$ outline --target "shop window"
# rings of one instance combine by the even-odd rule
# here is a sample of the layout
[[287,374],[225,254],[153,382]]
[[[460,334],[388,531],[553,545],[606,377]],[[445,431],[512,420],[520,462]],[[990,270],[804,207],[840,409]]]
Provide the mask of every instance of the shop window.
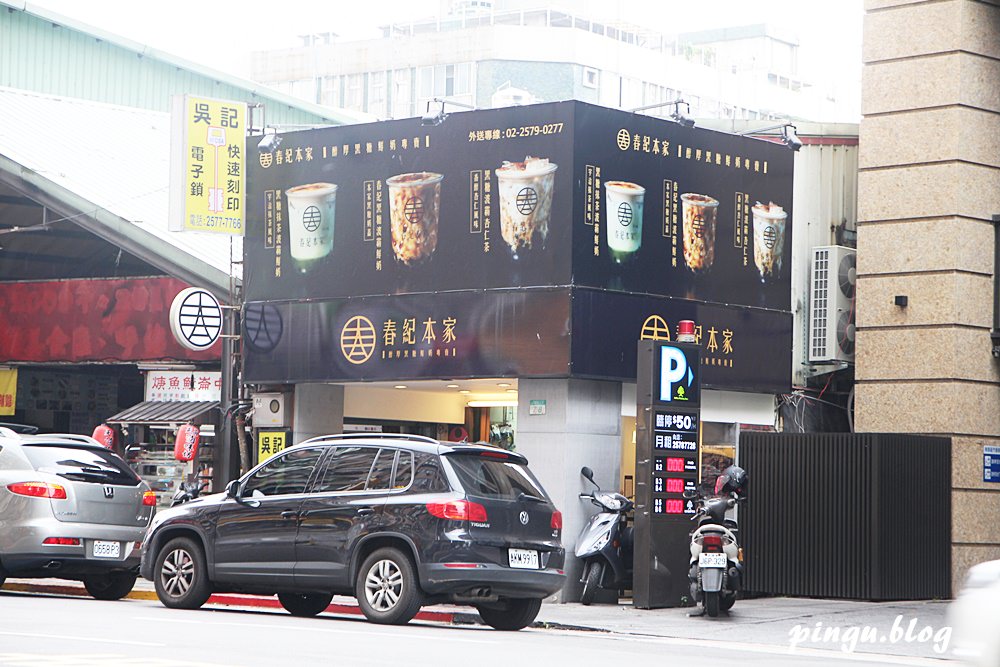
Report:
[[701,466],[701,489],[707,493],[713,493],[717,477],[728,467],[736,463],[736,446],[737,432],[735,424],[703,422],[702,427]]
[[339,447],[335,451],[315,489],[315,493],[338,493],[364,490],[378,450],[374,448],[346,447]]
[[244,485],[243,495],[253,497],[300,494],[305,492],[306,485],[322,453],[320,449],[293,450],[287,454],[271,460],[250,477]]
[[585,67],[583,71],[583,86],[589,88],[594,89],[598,88],[599,82],[599,72],[596,68]]

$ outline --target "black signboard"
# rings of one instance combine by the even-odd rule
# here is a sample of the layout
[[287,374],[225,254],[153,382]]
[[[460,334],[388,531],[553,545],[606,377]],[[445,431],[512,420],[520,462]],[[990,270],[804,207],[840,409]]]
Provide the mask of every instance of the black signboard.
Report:
[[634,601],[637,608],[652,608],[681,605],[689,593],[687,566],[689,519],[695,512],[694,502],[684,497],[684,493],[695,489],[699,480],[700,442],[700,380],[702,369],[698,345],[643,341],[638,345],[636,458],[636,491],[634,573]]
[[248,382],[291,382],[511,376],[530,377],[579,377],[631,381],[636,373],[636,343],[641,339],[668,339],[681,319],[695,319],[699,342],[702,385],[716,389],[772,392],[789,390],[791,314],[755,309],[729,307],[658,297],[646,297],[577,288],[544,289],[468,291],[295,302],[249,302],[244,317],[246,376]]
[[671,341],[676,333],[677,321],[694,320],[703,386],[715,389],[754,391],[764,393],[786,392],[790,390],[792,317],[791,313],[754,308],[725,306],[678,299],[575,288],[573,294],[572,374],[576,376],[631,381],[636,373],[636,341],[642,339]]
[[441,125],[428,127],[412,119],[285,133],[276,151],[259,153],[255,137],[247,140],[249,160],[245,281],[247,298],[252,301],[317,299],[454,290],[573,285],[788,311],[790,304],[792,153],[780,145],[576,102],[557,103],[450,114]]
[[245,375],[248,382],[266,383],[516,376],[563,377],[569,376],[569,289],[499,290],[484,292],[459,292],[280,303],[254,302],[247,304],[244,315]]

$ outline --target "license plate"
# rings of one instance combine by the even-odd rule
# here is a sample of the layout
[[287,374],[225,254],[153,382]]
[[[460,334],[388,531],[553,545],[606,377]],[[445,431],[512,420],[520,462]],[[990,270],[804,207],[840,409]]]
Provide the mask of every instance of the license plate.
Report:
[[95,558],[103,558],[116,559],[120,558],[120,543],[111,541],[98,541],[100,540],[94,542],[93,554]]
[[725,568],[727,564],[726,553],[704,553],[704,552],[699,555],[699,567],[716,568]]
[[509,549],[509,564],[511,568],[524,569],[539,569],[539,557],[538,552],[534,550],[514,549]]

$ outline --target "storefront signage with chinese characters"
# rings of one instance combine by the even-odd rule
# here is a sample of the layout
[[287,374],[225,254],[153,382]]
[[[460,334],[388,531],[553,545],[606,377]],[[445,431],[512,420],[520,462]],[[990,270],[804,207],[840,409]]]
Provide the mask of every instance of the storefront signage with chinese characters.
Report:
[[8,416],[13,415],[16,407],[17,381],[18,373],[17,369],[0,369],[0,416]]
[[221,372],[215,371],[147,371],[145,381],[145,401],[219,401],[221,397],[221,391],[222,383]]
[[290,441],[289,433],[286,431],[259,431],[257,435],[257,463],[263,462],[284,450]]
[[245,208],[244,204],[245,178],[244,155],[246,131],[246,104],[185,95],[174,97],[172,105],[171,162],[169,225],[170,231],[196,231],[240,235],[244,233]]
[[[247,144],[251,211],[246,240],[246,291],[249,301],[324,299],[436,291],[573,285],[782,310],[790,309],[792,153],[778,144],[576,102],[564,102],[452,114],[439,126],[427,127],[412,119],[286,133],[275,152],[259,154],[253,139]],[[756,203],[779,206],[762,217]]]

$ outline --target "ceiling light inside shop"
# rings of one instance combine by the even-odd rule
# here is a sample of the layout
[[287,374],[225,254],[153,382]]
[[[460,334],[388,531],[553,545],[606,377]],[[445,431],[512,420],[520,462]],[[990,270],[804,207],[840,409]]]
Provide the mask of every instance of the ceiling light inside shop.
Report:
[[445,386],[448,388],[456,389],[460,386],[456,384],[449,384]]
[[517,394],[519,390],[515,389],[508,389],[507,388],[506,393],[511,394]]
[[470,390],[459,390],[459,393],[462,394],[467,394],[471,393]]
[[511,384],[506,382],[502,382],[497,384],[497,386],[501,388],[506,388],[511,386]]
[[404,385],[400,384],[401,385],[395,385],[394,388],[397,389],[406,389],[408,385]]

